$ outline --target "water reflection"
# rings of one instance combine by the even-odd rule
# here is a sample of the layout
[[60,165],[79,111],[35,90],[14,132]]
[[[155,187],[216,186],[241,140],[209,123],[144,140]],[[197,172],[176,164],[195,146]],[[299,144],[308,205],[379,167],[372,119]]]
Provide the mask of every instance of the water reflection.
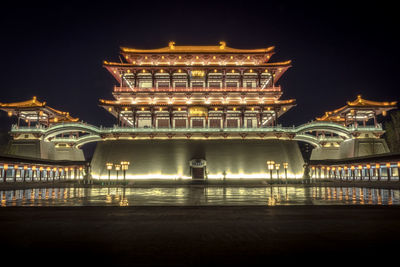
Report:
[[215,205],[263,205],[267,206],[282,205],[400,205],[400,190],[363,188],[353,187],[231,187],[209,187],[197,186],[195,187],[151,188],[123,188],[119,187],[99,188],[40,188],[17,190],[10,190],[0,191],[0,202],[2,207],[13,206],[134,206],[157,205],[178,206]]

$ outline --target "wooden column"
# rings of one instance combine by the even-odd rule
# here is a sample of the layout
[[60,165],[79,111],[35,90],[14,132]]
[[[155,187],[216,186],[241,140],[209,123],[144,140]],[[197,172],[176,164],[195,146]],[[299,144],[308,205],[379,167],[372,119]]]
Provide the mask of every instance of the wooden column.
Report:
[[132,108],[132,127],[135,128],[136,128],[136,108]]
[[226,81],[225,83],[226,77],[226,70],[222,70],[222,88],[226,88]]
[[173,128],[173,111],[172,107],[170,107],[168,108],[169,114],[169,128]]

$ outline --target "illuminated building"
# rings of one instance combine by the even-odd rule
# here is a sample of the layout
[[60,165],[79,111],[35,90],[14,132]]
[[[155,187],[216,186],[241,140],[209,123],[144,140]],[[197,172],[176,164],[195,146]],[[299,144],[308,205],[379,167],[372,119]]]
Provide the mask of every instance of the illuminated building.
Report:
[[[313,146],[311,159],[334,159],[367,155],[388,152],[387,144],[379,137],[385,132],[375,118],[396,107],[397,102],[375,102],[358,98],[339,109],[329,112],[312,122],[294,127],[282,127],[277,119],[296,105],[295,99],[281,99],[283,92],[277,83],[286,70],[291,67],[291,61],[269,62],[275,47],[259,49],[237,49],[229,47],[223,42],[216,46],[178,46],[172,41],[168,46],[160,49],[137,49],[121,47],[121,62],[104,61],[103,65],[117,81],[111,93],[115,99],[100,99],[99,105],[116,117],[116,123],[112,128],[99,127],[79,122],[67,113],[54,110],[35,99],[18,103],[0,104],[0,109],[18,117],[18,123],[13,126],[10,133],[13,137],[11,154],[27,154],[42,158],[83,160],[82,146],[91,142],[98,142],[91,164],[93,179],[117,179],[119,171],[107,169],[107,164],[127,161],[131,163],[126,173],[126,179],[176,179],[195,178],[200,179],[251,178],[276,179],[280,173],[290,178],[299,178],[303,176],[303,160],[297,141],[305,142]],[[274,161],[278,169],[271,173],[267,168],[266,161]],[[25,149],[33,143],[40,153],[33,148]]]
[[125,48],[121,48],[121,53],[126,62],[122,63],[104,62],[105,68],[114,76],[118,83],[114,88],[113,95],[116,100],[100,100],[100,105],[116,117],[119,125],[124,126],[142,128],[253,128],[277,125],[277,118],[295,105],[295,100],[280,100],[282,93],[281,88],[275,84],[282,75],[290,66],[290,61],[275,63],[268,63],[269,59],[274,53],[274,47],[248,50],[229,48],[222,41],[220,46],[176,46],[173,42],[166,48],[148,50]]

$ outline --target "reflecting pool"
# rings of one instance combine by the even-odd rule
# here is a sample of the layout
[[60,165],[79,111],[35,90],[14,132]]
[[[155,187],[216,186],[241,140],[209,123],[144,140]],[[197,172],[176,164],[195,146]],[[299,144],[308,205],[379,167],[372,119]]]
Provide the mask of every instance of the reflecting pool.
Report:
[[81,188],[39,188],[15,190],[0,190],[1,207],[18,206],[203,206],[262,205],[266,206],[285,205],[400,205],[400,190],[351,187],[297,187],[293,186],[271,187],[217,187],[193,186],[191,187],[168,187],[140,188],[103,187]]

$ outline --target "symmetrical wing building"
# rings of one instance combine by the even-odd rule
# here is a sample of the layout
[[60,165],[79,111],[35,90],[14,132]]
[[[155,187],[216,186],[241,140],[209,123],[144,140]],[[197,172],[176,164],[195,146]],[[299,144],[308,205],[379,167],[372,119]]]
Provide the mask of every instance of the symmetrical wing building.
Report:
[[[17,116],[18,120],[11,130],[12,139],[11,154],[53,159],[83,160],[82,145],[92,142],[98,142],[91,162],[92,178],[107,179],[109,172],[107,166],[121,162],[131,162],[127,175],[128,179],[171,179],[278,178],[281,168],[289,178],[301,178],[304,172],[304,161],[298,145],[299,140],[313,145],[312,159],[337,159],[390,152],[381,136],[384,132],[376,118],[397,107],[397,102],[379,102],[366,100],[359,96],[342,107],[326,113],[312,122],[295,127],[282,127],[278,122],[279,117],[297,105],[295,99],[282,99],[283,91],[278,84],[281,77],[291,66],[291,61],[277,62],[269,61],[275,52],[275,47],[256,49],[239,49],[228,47],[225,42],[212,46],[180,46],[171,41],[167,47],[156,49],[138,49],[121,47],[119,62],[104,61],[103,65],[117,81],[112,91],[113,98],[99,100],[99,105],[115,117],[116,123],[112,128],[99,127],[80,122],[65,112],[61,112],[36,99],[16,103],[0,104],[0,108],[12,116]],[[275,165],[265,164],[274,161]],[[117,175],[113,174],[113,179],[117,179]]]

